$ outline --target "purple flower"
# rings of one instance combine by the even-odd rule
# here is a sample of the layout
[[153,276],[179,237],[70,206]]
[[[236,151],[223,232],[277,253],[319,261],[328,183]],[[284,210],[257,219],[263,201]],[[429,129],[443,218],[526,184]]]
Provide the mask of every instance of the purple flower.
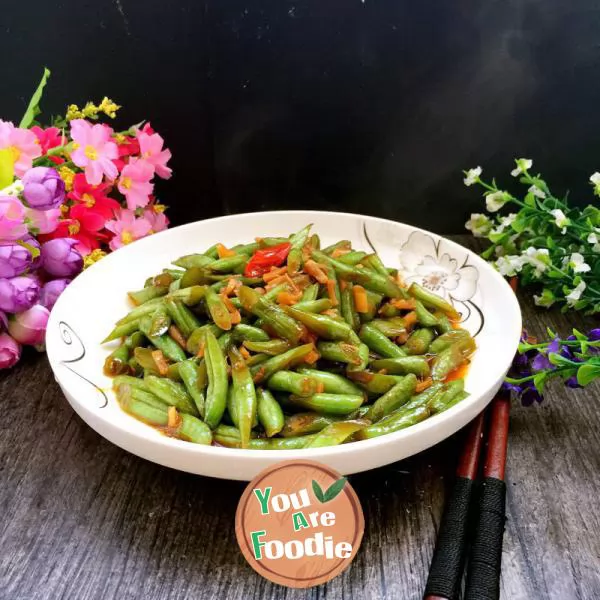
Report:
[[36,238],[31,235],[26,235],[21,241],[31,247],[37,250],[37,255],[32,261],[30,267],[30,271],[37,269],[41,262],[41,247],[40,243]]
[[25,174],[22,180],[24,185],[23,195],[29,207],[39,210],[57,209],[64,201],[65,197],[65,184],[55,169],[46,167],[35,167],[28,170]]
[[549,360],[547,355],[544,353],[538,353],[536,357],[533,360],[531,364],[532,370],[535,372],[546,370],[554,368],[553,367]]
[[588,337],[589,341],[596,341],[600,340],[600,328],[597,328],[593,329],[589,332]]
[[42,288],[39,301],[41,305],[45,306],[49,310],[51,311],[58,297],[64,290],[70,282],[70,279],[58,279],[47,282]]
[[19,360],[21,355],[21,347],[19,343],[15,341],[12,337],[5,333],[0,333],[0,369],[5,369],[10,368],[16,364]]
[[57,238],[44,243],[41,250],[42,261],[42,265],[45,271],[54,276],[63,278],[76,276],[82,270],[83,264],[83,258],[75,248],[77,240],[66,238]]
[[577,378],[576,376],[572,376],[565,380],[565,385],[570,388],[578,388],[582,387],[578,384]]
[[508,392],[515,393],[516,395],[520,395],[522,391],[522,387],[520,385],[511,383],[506,381],[505,380],[502,384],[501,389]]
[[[0,325],[6,330],[8,326],[8,320],[6,314],[2,311],[0,309]],[[1,329],[0,327],[0,331],[1,333]]]
[[532,406],[535,402],[540,403],[543,401],[543,397],[534,385],[533,381],[529,381],[524,384],[522,393],[520,397],[522,406]]
[[8,328],[10,334],[17,342],[27,345],[38,345],[44,342],[45,333],[48,320],[50,314],[48,309],[38,304],[25,311],[18,313],[9,321]]
[[0,310],[10,313],[17,313],[28,309],[36,303],[38,299],[40,290],[40,286],[37,278],[30,276],[20,276],[9,279],[5,278],[0,278]]
[[32,256],[28,249],[21,245],[15,242],[4,242],[0,244],[0,278],[11,278],[22,274],[31,266],[32,260]]

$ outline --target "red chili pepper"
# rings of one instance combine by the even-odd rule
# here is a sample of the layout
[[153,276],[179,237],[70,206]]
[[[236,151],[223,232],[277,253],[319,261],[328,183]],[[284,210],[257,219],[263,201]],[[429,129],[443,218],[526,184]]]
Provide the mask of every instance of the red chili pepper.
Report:
[[245,277],[256,277],[261,276],[270,270],[271,267],[277,267],[282,265],[285,261],[289,253],[291,246],[290,242],[286,242],[281,244],[256,251],[246,265],[244,272]]

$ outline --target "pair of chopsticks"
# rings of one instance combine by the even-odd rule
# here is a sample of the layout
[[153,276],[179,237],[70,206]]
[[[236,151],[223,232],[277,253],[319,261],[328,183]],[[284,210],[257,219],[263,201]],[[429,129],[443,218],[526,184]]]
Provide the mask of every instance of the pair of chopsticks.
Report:
[[[503,534],[505,521],[505,501],[506,489],[504,479],[507,449],[510,402],[508,395],[498,394],[488,409],[489,419],[485,457],[480,485],[477,485],[480,457],[484,444],[485,416],[483,411],[469,426],[456,473],[456,481],[451,495],[446,505],[425,591],[425,600],[455,600],[459,597],[467,550],[469,546],[465,600],[498,600],[499,590]],[[471,537],[472,524],[474,530]]]

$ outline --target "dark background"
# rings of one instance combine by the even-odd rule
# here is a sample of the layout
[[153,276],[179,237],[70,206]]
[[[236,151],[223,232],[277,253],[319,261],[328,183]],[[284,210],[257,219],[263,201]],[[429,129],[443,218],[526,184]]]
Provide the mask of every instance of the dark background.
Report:
[[180,223],[223,213],[265,209],[314,208],[354,211],[397,219],[445,233],[460,232],[468,213],[483,206],[479,193],[462,185],[461,170],[478,164],[501,181],[509,179],[513,156],[530,157],[561,193],[569,189],[576,203],[592,199],[587,179],[600,165],[600,2],[552,0],[415,1],[411,0],[254,0],[65,0],[3,2],[0,19],[1,92],[0,116],[18,122],[45,64],[53,71],[43,105],[47,114],[63,112],[66,104],[109,96],[124,106],[117,123],[124,126],[148,117],[172,148],[175,176],[159,188],[161,199],[170,205],[171,220]]

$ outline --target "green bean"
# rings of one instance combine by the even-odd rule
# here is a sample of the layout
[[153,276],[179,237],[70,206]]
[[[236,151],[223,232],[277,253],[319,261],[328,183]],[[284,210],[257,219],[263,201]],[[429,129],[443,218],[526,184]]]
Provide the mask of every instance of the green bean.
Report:
[[216,261],[210,257],[205,254],[191,254],[180,257],[172,263],[177,266],[185,269],[196,268],[201,268],[205,267]]
[[333,294],[335,299],[334,303],[332,299],[333,306],[341,306],[341,289],[336,271],[331,265],[326,264],[325,267],[327,276],[330,282],[333,282]]
[[260,247],[257,242],[253,242],[248,244],[239,244],[230,248],[233,251],[237,254],[245,254],[250,256],[256,252]]
[[252,376],[238,349],[234,346],[229,351],[229,355],[231,366],[231,370],[233,394],[233,401],[236,406],[238,425],[242,448],[245,448],[249,445],[250,435],[254,422],[257,418],[257,400],[256,393]]
[[181,279],[186,270],[180,269],[165,268],[164,270],[163,268],[163,273],[169,274],[172,278],[173,279]]
[[396,283],[388,276],[384,276],[370,271],[366,269],[361,269],[347,265],[332,258],[325,253],[314,250],[312,252],[313,258],[318,262],[331,265],[335,270],[338,276],[342,278],[359,284],[368,289],[392,298],[403,297],[402,291]]
[[274,339],[264,342],[253,342],[248,340],[243,342],[243,346],[252,352],[263,353],[270,355],[278,355],[290,349],[290,344],[286,340]]
[[[165,285],[152,285],[137,291],[128,292],[128,296],[138,306],[143,304],[151,300],[158,298],[167,294],[169,290],[169,284]],[[169,275],[170,284],[172,280]]]
[[342,263],[347,265],[354,266],[362,261],[367,255],[367,253],[362,251],[351,251],[338,257],[337,256],[337,260]]
[[234,340],[237,342],[251,341],[256,342],[262,342],[269,341],[270,339],[269,335],[263,330],[257,327],[245,324],[237,324],[233,330]]
[[284,415],[280,405],[269,391],[262,388],[257,388],[257,411],[258,419],[268,437],[272,437],[281,431],[284,426]]
[[394,432],[416,424],[426,419],[430,416],[430,410],[425,406],[421,406],[416,408],[409,412],[400,413],[393,419],[382,421],[366,427],[358,431],[355,435],[355,439],[360,440],[369,439]]
[[364,399],[362,395],[349,395],[322,393],[318,393],[311,396],[302,396],[290,395],[289,400],[292,405],[298,407],[315,411],[319,413],[339,415],[346,415],[361,406]]
[[226,331],[230,330],[232,326],[231,315],[226,306],[222,298],[209,287],[206,292],[205,299],[208,310],[213,320],[217,326]]
[[427,377],[430,373],[430,369],[427,361],[425,358],[416,356],[408,356],[404,357],[380,359],[371,362],[371,366],[376,370],[384,369],[391,374],[400,374],[413,373],[421,377]]
[[218,250],[217,248],[218,244],[213,244],[213,245],[203,252],[202,254],[208,257],[213,259],[217,259],[218,257]]
[[313,248],[319,250],[320,248],[320,239],[318,235],[319,234],[314,234],[310,236],[309,243],[312,249]]
[[170,293],[169,297],[175,300],[179,300],[187,306],[193,306],[199,303],[204,297],[208,286],[200,285],[194,285],[184,289],[180,289]]
[[139,347],[134,350],[134,356],[140,365],[145,371],[149,371],[157,375],[159,374],[159,370],[153,355],[152,354],[153,350],[150,348]]
[[301,367],[297,369],[299,373],[309,376],[314,379],[323,386],[323,391],[327,393],[357,395],[362,394],[361,389],[343,376],[333,373],[305,367]]
[[438,354],[456,342],[456,341],[471,337],[468,331],[461,329],[452,329],[452,330],[442,334],[432,342],[429,349],[433,353]]
[[248,256],[242,254],[240,255],[235,255],[215,260],[215,261],[208,264],[206,268],[212,271],[215,271],[228,273],[236,269],[245,265],[248,260]]
[[359,346],[345,342],[321,342],[323,341],[317,343],[317,349],[322,358],[337,362],[342,362],[353,365],[359,365],[362,363],[362,359]]
[[183,276],[180,280],[180,284],[179,289],[187,288],[196,285],[205,285],[211,283],[210,272],[204,268],[198,267],[189,267],[185,272]]
[[329,255],[330,254],[335,250],[339,248],[344,248],[351,249],[351,242],[348,240],[341,240],[323,249],[322,252]]
[[276,300],[278,295],[282,292],[289,291],[289,283],[283,283],[278,285],[277,285],[268,291],[262,296],[265,300],[274,301]]
[[203,390],[200,385],[199,368],[194,359],[189,359],[176,364],[178,364],[178,370],[184,385],[188,393],[192,398],[201,417],[204,417],[205,409],[205,400]]
[[351,327],[345,322],[328,316],[309,313],[290,307],[285,308],[286,313],[304,325],[311,331],[315,333],[320,337],[330,340],[340,340],[347,341],[352,339],[354,333]]
[[399,412],[411,411],[417,407],[426,406],[443,391],[445,385],[440,382],[435,382],[425,390],[416,395],[412,396],[409,401],[382,419],[382,422],[386,420],[394,418]]
[[[251,450],[284,450],[301,449],[314,438],[310,435],[305,436],[282,438],[272,438],[250,439],[247,447]],[[214,433],[214,438],[217,443],[224,446],[232,448],[242,448],[239,432],[236,435],[232,434],[233,427],[223,431],[221,425]]]
[[408,374],[402,381],[398,383],[382,396],[376,400],[367,414],[368,418],[375,422],[409,401],[415,391],[417,380],[414,374]]
[[304,289],[301,299],[301,302],[313,301],[317,300],[319,292],[319,284],[311,284]]
[[458,340],[453,344],[435,356],[432,362],[431,375],[434,380],[443,380],[453,371],[460,367],[467,361],[468,357],[473,351],[475,347],[474,339],[469,337]]
[[211,331],[215,337],[219,338],[223,334],[223,330],[214,324],[206,324],[195,329],[187,339],[186,346],[187,351],[191,354],[196,355],[200,349],[201,345],[205,342],[205,334],[207,330]]
[[377,329],[384,335],[390,338],[394,338],[405,333],[406,329],[405,323],[401,317],[396,317],[388,319],[373,319],[370,324]]
[[266,354],[255,354],[246,360],[246,364],[250,367],[257,365],[259,365],[269,360],[270,356]]
[[180,374],[179,369],[181,363],[173,363],[168,366],[166,377],[169,379],[180,382],[183,380]]
[[390,358],[406,356],[406,352],[388,338],[372,323],[367,323],[362,326],[359,333],[360,339],[374,352],[386,358]]
[[307,243],[312,225],[308,225],[291,236],[290,239],[291,247],[287,259],[287,271],[291,274],[299,270],[302,265],[302,250],[305,244]]
[[346,418],[342,416],[337,416],[325,415],[311,412],[309,413],[297,413],[293,415],[285,417],[285,423],[283,428],[279,434],[284,437],[291,437],[315,433],[336,422]]
[[447,333],[454,330],[454,328],[452,324],[446,316],[441,311],[437,311],[434,315],[439,323],[436,327],[439,334]]
[[397,308],[397,307],[390,303],[385,303],[379,309],[378,313],[382,318],[387,319],[401,315],[402,309]]
[[148,390],[160,399],[167,404],[174,406],[180,411],[188,414],[197,415],[198,411],[183,385],[174,381],[152,375],[147,375],[144,380]]
[[329,425],[318,433],[315,438],[306,444],[305,448],[316,448],[339,445],[348,439],[354,434],[368,425],[368,421],[349,420],[347,421],[342,421]]
[[200,444],[209,445],[212,443],[212,433],[209,427],[199,419],[191,415],[184,413],[178,415],[181,419],[179,424],[174,428],[169,430],[169,433],[175,435],[181,439]]
[[182,349],[172,338],[167,335],[157,336],[150,335],[151,320],[149,317],[145,317],[139,320],[139,328],[148,338],[156,348],[160,349],[166,357],[176,362],[187,359],[185,353]]
[[343,290],[341,290],[341,313],[344,319],[350,326],[353,330],[358,331],[361,323],[360,318],[355,308],[352,289],[352,285],[349,281]]
[[439,327],[439,321],[421,302],[417,300],[415,304],[415,311],[418,323],[424,327]]
[[131,351],[137,347],[144,345],[146,342],[146,337],[140,331],[136,331],[125,339],[124,343]]
[[[244,309],[258,317],[267,325],[273,329],[278,336],[286,339],[296,345],[305,332],[305,328],[282,310],[279,306],[272,303],[262,297],[252,289],[246,286],[242,286],[238,291],[238,295]],[[306,314],[299,311],[297,311],[301,314]]]
[[299,302],[294,305],[294,309],[301,310],[305,312],[314,313],[320,313],[331,308],[332,304],[330,300],[326,298],[321,298],[316,300],[306,301]]
[[398,383],[403,380],[402,376],[373,373],[366,371],[360,371],[358,372],[348,372],[347,376],[354,381],[355,381],[371,395],[383,395]]
[[136,377],[141,375],[143,374],[143,370],[133,355],[128,361],[128,365],[130,370],[130,374]]
[[[231,421],[236,428],[239,428],[239,406],[234,388],[231,384],[228,389],[227,400],[226,404],[227,408],[225,415],[228,415]],[[256,414],[252,424],[252,428],[257,427],[259,423],[258,418],[258,414]]]
[[134,308],[126,315],[117,322],[117,326],[125,324],[130,322],[139,320],[139,318],[153,314],[154,310],[159,306],[163,305],[163,298],[156,298]]
[[166,410],[169,406],[153,394],[144,390],[125,384],[121,384],[116,389],[116,396],[119,404],[127,403],[131,399],[143,402],[154,407]]
[[224,354],[228,354],[227,353],[234,342],[233,338],[233,334],[230,332],[226,332],[218,338],[218,344]]
[[219,345],[217,339],[211,331],[207,330],[205,334],[205,351],[204,355],[205,359],[208,378],[208,385],[205,398],[205,412],[204,419],[208,426],[213,430],[219,423],[225,410],[226,404],[228,385],[228,378],[227,365],[224,354]]
[[443,391],[430,400],[428,404],[428,407],[433,414],[442,412],[454,404],[454,400],[464,391],[464,380],[460,379],[456,379],[444,385]]
[[385,277],[389,277],[389,274],[386,268],[377,254],[369,254],[362,262],[364,266]]
[[123,385],[127,385],[133,388],[139,389],[145,391],[149,391],[143,379],[138,379],[140,378],[124,375],[120,375],[113,378],[112,383],[114,389],[116,390],[119,386]]
[[423,329],[418,329],[412,332],[403,347],[409,355],[422,355],[427,353],[431,343],[435,339],[435,334],[433,330],[428,328],[421,328]]
[[130,356],[130,350],[127,345],[124,343],[119,346],[105,359],[104,366],[105,375],[112,376],[123,374],[127,374],[131,371],[128,363]]
[[275,372],[267,381],[268,388],[275,391],[288,392],[301,396],[310,396],[318,392],[321,386],[317,380],[307,375],[286,370]]
[[353,363],[349,364],[347,368],[347,372],[356,371],[364,371],[367,367],[370,357],[369,348],[365,343],[359,343],[358,349],[359,363]]
[[149,331],[149,335],[154,337],[164,335],[167,333],[171,323],[171,317],[168,313],[164,305],[157,307],[151,317],[151,322]]
[[446,316],[452,320],[458,320],[461,316],[452,305],[442,298],[431,292],[425,288],[415,283],[412,283],[408,290],[409,294],[418,300],[419,300],[426,306],[441,310]]
[[116,326],[109,334],[101,343],[103,344],[107,342],[112,341],[119,338],[130,335],[134,333],[139,329],[139,319],[135,319]]

